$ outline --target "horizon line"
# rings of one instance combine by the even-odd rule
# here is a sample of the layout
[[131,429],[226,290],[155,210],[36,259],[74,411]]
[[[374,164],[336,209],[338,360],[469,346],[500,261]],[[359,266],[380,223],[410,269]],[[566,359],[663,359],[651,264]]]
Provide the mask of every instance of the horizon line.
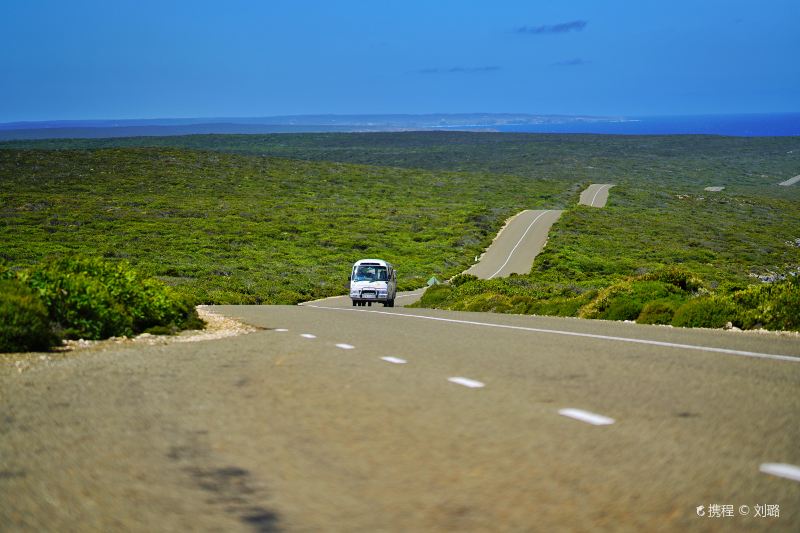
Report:
[[[20,120],[0,121],[0,126],[70,123],[91,123],[161,121],[210,121],[201,124],[218,124],[222,121],[282,119],[322,117],[328,118],[405,117],[466,117],[470,116],[503,117],[544,117],[581,119],[610,120],[645,118],[676,118],[699,117],[742,116],[767,115],[787,115],[800,114],[800,111],[725,112],[703,113],[647,114],[617,114],[611,115],[579,113],[574,114],[566,113],[499,112],[477,112],[437,112],[415,113],[321,113],[270,115],[208,116],[165,116],[126,118],[83,118]],[[266,123],[260,123],[264,125],[271,125]]]

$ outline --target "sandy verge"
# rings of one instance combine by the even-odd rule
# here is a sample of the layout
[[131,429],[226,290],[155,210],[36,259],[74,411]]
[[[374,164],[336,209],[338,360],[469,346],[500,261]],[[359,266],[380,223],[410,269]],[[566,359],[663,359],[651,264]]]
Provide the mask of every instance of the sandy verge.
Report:
[[203,305],[196,307],[199,317],[206,322],[206,328],[202,330],[185,330],[176,335],[154,335],[145,333],[132,337],[113,337],[108,339],[95,341],[89,340],[66,340],[62,346],[55,348],[51,352],[0,353],[0,371],[14,370],[21,373],[35,365],[67,358],[74,354],[89,351],[105,351],[118,347],[144,345],[165,345],[175,343],[200,342],[231,337],[255,332],[259,329],[213,312]]

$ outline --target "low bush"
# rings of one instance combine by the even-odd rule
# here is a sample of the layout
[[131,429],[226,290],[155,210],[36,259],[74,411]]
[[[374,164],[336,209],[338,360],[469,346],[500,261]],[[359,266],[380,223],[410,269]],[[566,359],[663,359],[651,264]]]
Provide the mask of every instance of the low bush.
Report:
[[590,291],[581,295],[569,298],[555,298],[535,301],[527,307],[526,313],[531,314],[572,317],[577,316],[580,308],[592,301],[597,295],[597,291]]
[[638,277],[635,281],[627,280],[619,282],[600,291],[595,299],[580,309],[579,316],[583,318],[591,318],[613,320],[636,320],[647,303],[669,297],[678,297],[683,292],[678,286],[667,282],[642,280]]
[[42,302],[32,290],[15,280],[7,279],[0,281],[0,352],[45,351],[60,343],[60,338],[51,329],[47,310]]
[[489,312],[506,313],[512,311],[513,305],[509,297],[501,294],[491,293],[482,293],[466,299],[461,302],[457,306],[453,306],[452,309],[457,310],[461,310],[473,312]]
[[639,315],[643,307],[642,302],[634,299],[622,298],[618,298],[611,301],[610,304],[604,313],[600,314],[597,318],[601,318],[607,320],[631,321],[636,319]]
[[619,297],[619,295],[628,293],[632,287],[630,281],[623,281],[600,290],[595,298],[590,302],[582,307],[578,312],[578,316],[582,318],[601,318],[610,306],[612,301]]
[[702,288],[704,285],[701,279],[691,272],[678,266],[669,266],[651,273],[648,273],[638,277],[639,280],[646,281],[658,281],[670,284],[679,288],[684,291],[691,292],[695,292]]
[[465,283],[475,281],[479,279],[475,276],[471,274],[462,273],[455,276],[450,280],[450,284],[454,287],[459,287]]
[[737,316],[737,307],[729,297],[717,295],[713,296],[703,296],[687,301],[676,310],[671,324],[680,327],[695,327],[718,328],[724,327],[729,322],[735,321]]
[[665,298],[646,303],[643,307],[639,315],[636,319],[636,323],[649,324],[671,324],[676,310],[682,305],[683,301],[673,298]]
[[190,302],[173,294],[168,288],[156,280],[143,278],[125,263],[116,263],[94,258],[69,257],[50,261],[17,273],[17,278],[33,290],[42,302],[57,332],[68,338],[100,339],[116,336],[128,336],[159,327],[174,331],[203,326]]
[[414,304],[415,307],[438,308],[452,295],[453,290],[451,286],[442,284],[438,285],[433,285],[427,288],[420,299],[418,303]]
[[762,327],[766,329],[779,330],[800,330],[800,279],[793,277],[785,281],[752,286],[732,294],[732,299],[739,309],[737,324],[746,329]]

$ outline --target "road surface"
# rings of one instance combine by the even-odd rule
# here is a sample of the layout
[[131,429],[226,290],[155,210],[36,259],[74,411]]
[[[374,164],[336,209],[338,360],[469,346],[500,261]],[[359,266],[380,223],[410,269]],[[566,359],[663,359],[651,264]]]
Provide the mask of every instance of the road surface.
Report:
[[[598,321],[392,308],[329,308],[314,306],[217,307],[216,311],[262,328],[256,333],[219,341],[138,348],[114,348],[0,374],[0,524],[7,531],[399,531],[717,530],[796,531],[800,520],[800,482],[762,472],[770,464],[800,465],[800,343],[798,336],[677,329]],[[697,506],[734,505],[735,517],[697,517]],[[779,505],[779,517],[756,518],[756,505]],[[746,504],[750,515],[738,514]]]
[[605,207],[608,197],[610,188],[614,186],[613,184],[592,184],[580,194],[579,204],[594,207]]
[[514,217],[509,221],[477,263],[465,272],[483,279],[490,279],[500,277],[505,277],[513,273],[526,274],[530,271],[535,258],[545,245],[550,228],[564,211],[558,210],[525,210]]

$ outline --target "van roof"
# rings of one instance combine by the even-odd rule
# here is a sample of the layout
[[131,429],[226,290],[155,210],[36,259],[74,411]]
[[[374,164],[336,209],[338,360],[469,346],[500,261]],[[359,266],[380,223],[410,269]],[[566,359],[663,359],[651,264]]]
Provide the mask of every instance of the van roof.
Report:
[[356,262],[353,266],[368,265],[382,266],[391,267],[392,265],[384,260],[378,259],[363,259]]

